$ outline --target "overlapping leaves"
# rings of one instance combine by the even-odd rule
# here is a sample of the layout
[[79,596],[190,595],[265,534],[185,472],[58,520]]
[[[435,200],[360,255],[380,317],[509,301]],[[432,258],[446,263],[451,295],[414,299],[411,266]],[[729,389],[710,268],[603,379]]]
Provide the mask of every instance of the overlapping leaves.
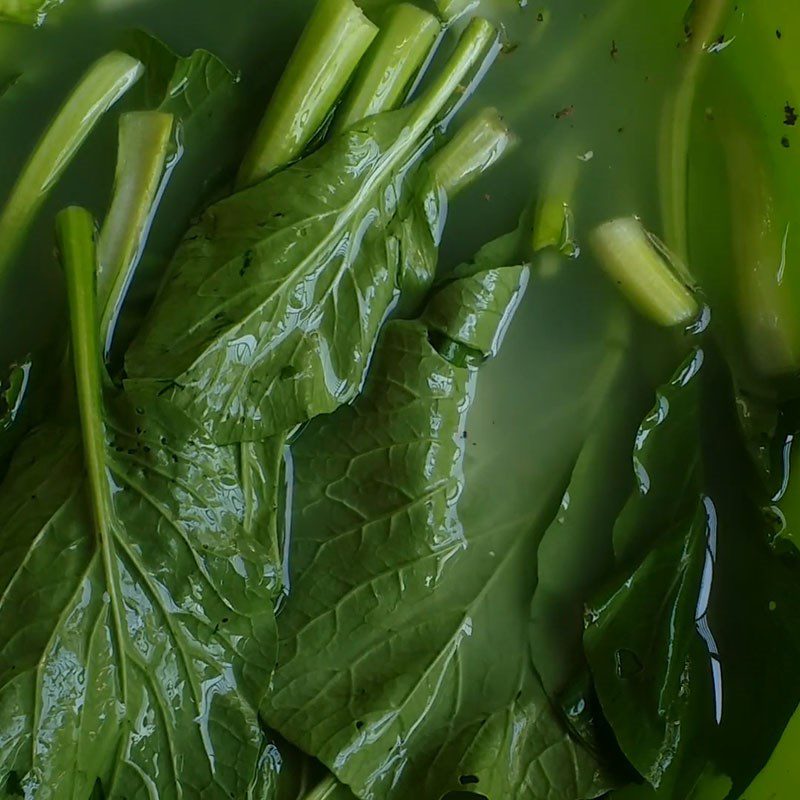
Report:
[[[218,441],[255,440],[282,432],[318,414],[329,412],[353,397],[361,384],[379,327],[398,294],[403,254],[420,246],[429,251],[435,248],[432,231],[439,227],[433,218],[417,243],[418,227],[397,224],[398,211],[407,203],[409,158],[398,161],[397,137],[408,114],[404,111],[382,116],[346,132],[303,161],[254,186],[212,206],[186,236],[176,256],[170,279],[145,327],[127,357],[130,378],[147,382],[212,430]],[[187,306],[194,310],[191,324],[184,318]]]
[[260,796],[258,787],[272,778],[262,763],[266,744],[254,709],[268,684],[274,656],[274,621],[270,597],[275,567],[243,525],[245,500],[237,479],[237,464],[183,417],[151,407],[131,407],[123,399],[109,416],[107,452],[114,489],[116,515],[112,548],[106,551],[98,545],[88,497],[79,437],[74,427],[43,426],[22,445],[0,494],[2,563],[0,606],[0,728],[4,733],[0,771],[14,776],[26,793],[41,798],[87,797],[97,780],[111,797],[243,796]]
[[464,788],[490,797],[573,798],[598,796],[605,788],[605,776],[595,757],[569,735],[559,713],[549,703],[530,665],[527,643],[527,609],[534,583],[538,520],[550,511],[553,498],[539,498],[525,518],[494,525],[489,512],[485,527],[463,530],[459,516],[465,424],[476,370],[459,365],[462,355],[485,357],[496,350],[527,276],[521,267],[482,269],[472,266],[434,295],[420,321],[389,323],[382,336],[364,393],[354,404],[309,427],[295,449],[296,505],[293,596],[280,617],[280,654],[274,692],[263,709],[269,722],[303,749],[317,756],[362,798],[438,797]]

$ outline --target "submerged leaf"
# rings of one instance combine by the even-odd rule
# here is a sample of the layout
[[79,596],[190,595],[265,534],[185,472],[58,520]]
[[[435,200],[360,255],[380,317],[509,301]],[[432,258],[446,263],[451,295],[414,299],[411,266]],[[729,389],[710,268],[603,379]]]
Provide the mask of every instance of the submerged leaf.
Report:
[[99,778],[107,797],[132,797],[154,792],[161,798],[178,798],[189,793],[210,797],[242,797],[264,777],[265,742],[255,709],[269,682],[275,642],[271,594],[276,568],[243,526],[244,497],[237,480],[237,464],[178,413],[149,406],[132,407],[122,399],[109,416],[107,452],[116,514],[111,547],[106,551],[97,540],[90,512],[79,438],[75,429],[41,428],[24,442],[0,491],[0,545],[4,554],[0,578],[0,738],[6,743],[0,754],[0,774],[17,773],[26,793],[39,798],[85,797]]
[[[175,258],[171,274],[148,322],[128,353],[127,366],[130,379],[151,386],[211,430],[218,441],[256,440],[280,433],[352,399],[360,387],[379,328],[399,293],[402,255],[413,248],[433,249],[438,220],[433,219],[423,233],[429,243],[416,241],[418,228],[397,226],[398,210],[407,202],[409,158],[397,138],[408,113],[403,111],[375,118],[340,135],[304,161],[211,207],[188,233]],[[192,323],[187,325],[186,308],[192,307]]]
[[[607,785],[598,762],[579,742],[572,740],[559,713],[548,702],[531,667],[526,644],[527,607],[534,582],[538,520],[550,510],[552,498],[538,497],[526,515],[499,523],[489,507],[480,527],[462,528],[458,508],[463,482],[464,430],[476,370],[453,363],[422,321],[393,322],[384,329],[364,392],[354,404],[311,424],[294,448],[296,481],[292,593],[279,619],[280,646],[274,693],[263,707],[268,722],[303,749],[317,756],[360,797],[385,798],[439,797],[467,788],[488,797],[573,799],[601,795]],[[526,267],[511,267],[465,274],[448,285],[420,319],[437,318],[446,334],[476,331],[489,333],[468,340],[469,345],[488,343],[486,356],[499,346],[498,330],[512,311],[528,277]],[[471,298],[475,326],[463,326],[463,309],[453,298]],[[517,291],[481,293],[486,287],[513,286]]]
[[694,349],[671,382],[659,392],[656,406],[640,428],[634,453],[637,484],[616,524],[613,540],[619,573],[587,612],[586,653],[603,710],[626,757],[657,792],[652,796],[680,800],[691,795],[705,771],[730,776],[735,792],[743,790],[766,759],[800,696],[800,683],[785,680],[800,653],[795,621],[800,610],[800,572],[796,561],[771,551],[757,502],[763,484],[754,479],[750,456],[741,440],[730,377],[712,346]]

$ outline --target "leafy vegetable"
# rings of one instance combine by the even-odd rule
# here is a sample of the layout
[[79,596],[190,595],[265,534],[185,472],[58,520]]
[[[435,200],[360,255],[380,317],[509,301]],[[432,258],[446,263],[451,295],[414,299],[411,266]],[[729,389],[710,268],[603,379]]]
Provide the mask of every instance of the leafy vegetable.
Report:
[[457,365],[464,354],[479,361],[494,352],[528,278],[525,266],[486,267],[485,255],[475,267],[460,270],[435,295],[419,320],[387,324],[363,393],[352,406],[311,424],[293,450],[296,475],[293,593],[280,618],[280,657],[274,692],[263,709],[269,723],[308,752],[315,754],[362,798],[438,797],[466,786],[490,797],[591,797],[601,794],[605,785],[596,760],[569,736],[533,674],[524,642],[528,619],[516,609],[531,582],[537,538],[526,535],[549,502],[541,497],[526,517],[506,526],[463,531],[457,507],[462,485],[463,434],[475,369]]
[[0,756],[0,773],[12,775],[25,792],[38,797],[86,797],[99,779],[106,797],[122,797],[155,792],[160,797],[181,797],[188,791],[210,797],[262,796],[271,777],[266,743],[255,710],[268,684],[274,660],[274,621],[270,597],[277,567],[244,525],[244,498],[233,453],[214,446],[201,431],[174,410],[102,392],[101,356],[94,284],[93,220],[84,212],[72,208],[59,216],[59,238],[69,290],[79,427],[67,415],[35,431],[23,444],[0,491],[3,524],[0,539],[4,556],[0,582],[0,729],[5,745]]
[[142,73],[142,64],[124,53],[114,52],[103,57],[90,68],[65,103],[36,147],[16,183],[0,215],[0,281],[4,277],[24,240],[32,221],[45,198],[103,114],[138,80]]
[[[603,710],[625,755],[661,797],[683,798],[690,794],[709,764],[732,780],[735,791],[742,791],[767,758],[798,697],[799,686],[786,681],[799,644],[792,621],[800,609],[800,575],[795,564],[771,551],[754,492],[747,484],[749,457],[740,439],[729,379],[713,347],[707,344],[694,350],[671,383],[659,395],[656,406],[637,436],[634,463],[638,485],[616,522],[613,539],[620,575],[592,604],[585,637],[587,656]],[[748,689],[757,683],[765,688],[756,698]]]
[[[209,429],[217,442],[257,440],[281,433],[315,415],[329,412],[354,396],[362,382],[377,331],[397,295],[405,252],[416,252],[422,244],[405,238],[415,230],[405,224],[402,212],[409,201],[410,168],[418,159],[420,140],[461,82],[483,57],[495,34],[487,22],[475,21],[467,28],[449,65],[418,101],[404,110],[373,118],[337,137],[303,161],[254,186],[212,206],[186,236],[150,318],[127,355],[127,370],[132,381],[166,398]],[[426,235],[434,245],[438,234],[438,208],[432,208]],[[186,308],[192,308],[191,324],[186,325]]]

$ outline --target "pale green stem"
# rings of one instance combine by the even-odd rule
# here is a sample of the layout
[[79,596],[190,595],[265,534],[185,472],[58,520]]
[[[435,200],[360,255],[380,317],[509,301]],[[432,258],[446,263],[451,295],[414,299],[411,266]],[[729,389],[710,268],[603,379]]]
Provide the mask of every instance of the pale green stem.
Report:
[[442,73],[440,73],[414,105],[414,109],[405,131],[406,137],[416,140],[436,119],[443,111],[455,94],[459,94],[465,90],[464,82],[470,75],[486,58],[490,50],[497,42],[497,31],[491,23],[482,18],[473,18],[461,36],[455,50]]
[[299,157],[330,113],[377,33],[377,29],[351,0],[320,0],[305,29],[275,90],[251,147],[240,168],[237,185],[241,188],[254,184]]
[[435,0],[436,7],[442,19],[448,24],[479,5],[479,0]]
[[378,36],[362,62],[335,122],[336,130],[341,131],[366,118],[398,106],[403,102],[412,83],[427,59],[441,32],[440,22],[432,15],[405,2],[392,8]]
[[[245,513],[244,528],[267,547],[272,564],[280,571],[283,562],[280,537],[279,502],[287,435],[277,435],[263,442],[245,442],[240,445],[240,467],[242,486],[245,498]],[[265,517],[269,520],[263,530],[257,529],[257,519]],[[270,513],[260,516],[258,512],[265,505]]]
[[84,76],[68,98],[37,145],[13,188],[0,217],[0,281],[5,277],[26,236],[36,214],[49,193],[103,114],[136,82],[143,72],[142,63],[122,52],[112,52],[96,62]]
[[[117,580],[113,548],[115,513],[106,454],[103,397],[103,373],[97,312],[95,223],[90,213],[81,208],[71,207],[60,212],[56,221],[57,243],[66,278],[71,332],[71,345],[83,445],[84,462],[87,475],[87,490],[97,537],[97,547],[101,554],[113,618],[119,658],[124,663],[124,644],[122,638],[121,602],[116,595]],[[124,700],[127,681],[124,670],[120,677]]]
[[118,153],[113,196],[109,211],[103,225],[99,240],[98,300],[100,312],[100,335],[105,355],[109,352],[116,322],[142,252],[150,227],[154,210],[164,183],[165,168],[171,144],[174,121],[173,115],[154,111],[126,113],[120,118]]
[[539,196],[534,215],[532,238],[531,242],[534,253],[549,248],[554,248],[568,255],[573,255],[578,247],[573,240],[573,225],[572,208],[576,186],[578,181],[580,163],[577,157],[577,152],[570,149],[564,149],[548,164],[547,171]]
[[658,325],[669,327],[690,323],[699,315],[700,307],[694,295],[664,258],[638,220],[632,217],[612,220],[601,225],[590,234],[590,242],[600,263],[610,278],[626,296],[634,307]]
[[430,159],[428,164],[430,173],[435,180],[451,197],[456,195],[499,160],[517,141],[496,109],[485,109],[461,127],[450,141]]
[[718,28],[730,4],[730,0],[696,0],[687,55],[676,91],[666,100],[662,114],[662,126],[659,162],[662,212],[665,243],[685,262],[688,258],[687,209],[688,166],[692,114],[698,85],[711,41],[719,34]]
[[760,143],[733,119],[724,127],[723,150],[726,159],[729,185],[728,196],[731,209],[731,232],[734,262],[734,284],[744,340],[751,363],[762,377],[776,377],[792,375],[800,369],[800,320],[796,314],[795,282],[786,279],[787,246],[790,228],[775,209],[773,189],[762,166]]

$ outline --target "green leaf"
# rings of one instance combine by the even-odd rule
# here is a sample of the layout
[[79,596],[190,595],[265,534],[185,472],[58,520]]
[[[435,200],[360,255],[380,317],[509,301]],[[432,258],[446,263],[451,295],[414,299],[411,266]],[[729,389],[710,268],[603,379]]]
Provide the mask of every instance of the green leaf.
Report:
[[[109,796],[135,796],[150,780],[163,798],[178,797],[187,790],[206,791],[209,797],[241,796],[256,779],[264,742],[254,707],[268,684],[275,649],[270,595],[275,570],[241,524],[243,498],[236,482],[236,465],[182,419],[147,409],[143,415],[123,405],[109,422],[109,455],[119,523],[111,545],[117,585],[108,586],[88,512],[79,443],[72,429],[41,428],[22,446],[0,495],[4,524],[0,541],[4,553],[0,613],[0,727],[5,741],[0,773],[16,769],[28,791],[40,786],[38,797],[78,796],[100,777]],[[114,630],[113,611],[117,603],[124,630]]]
[[217,93],[229,91],[238,81],[238,77],[215,55],[200,48],[187,57],[179,56],[164,43],[145,31],[135,30],[124,36],[122,48],[146,66],[146,72],[141,84],[141,98],[145,108],[170,113],[187,123],[191,119],[201,114],[206,103],[214,101]]
[[[315,755],[360,797],[385,798],[439,797],[466,787],[489,797],[570,799],[601,795],[606,785],[596,758],[568,734],[560,714],[550,705],[531,667],[526,641],[530,595],[534,584],[538,525],[557,499],[538,496],[521,517],[499,521],[497,511],[489,503],[479,523],[463,529],[458,505],[463,486],[464,430],[476,370],[454,365],[430,343],[431,331],[419,321],[393,321],[384,329],[363,394],[350,406],[310,424],[293,450],[296,480],[292,593],[279,619],[280,647],[274,692],[263,709],[268,722],[304,750]],[[482,310],[480,293],[465,291],[460,296],[475,298],[476,330],[484,330],[512,312],[516,299],[496,293]],[[504,269],[496,267],[492,281],[484,271],[462,278],[462,287],[504,285]],[[524,268],[510,266],[507,272],[520,291],[527,277]],[[459,305],[433,299],[432,308],[460,315]],[[444,297],[457,297],[456,282],[446,284]]]
[[[268,180],[211,207],[183,241],[172,268],[171,279],[160,296],[153,313],[127,355],[128,376],[147,381],[212,430],[217,440],[260,439],[287,430],[317,414],[329,412],[353,397],[360,386],[378,330],[397,295],[402,253],[418,250],[427,269],[434,240],[430,223],[409,241],[397,237],[419,229],[397,225],[398,198],[389,186],[405,195],[407,182],[385,163],[394,149],[400,120],[389,116],[348,131],[312,156]],[[186,308],[192,308],[193,324],[187,324]]]
[[[361,385],[379,328],[400,292],[405,253],[430,253],[438,239],[443,210],[440,202],[425,207],[423,241],[406,240],[423,226],[402,224],[415,166],[430,140],[429,127],[463,80],[483,58],[495,32],[486,22],[472,21],[445,71],[416,103],[403,110],[374,117],[336,137],[308,158],[211,207],[185,237],[151,316],[127,355],[128,377],[168,399],[209,429],[219,443],[264,439],[282,433],[353,398]],[[432,263],[431,255],[422,256],[423,266]]]
[[682,800],[703,785],[701,775],[709,771],[730,777],[735,792],[742,791],[767,759],[800,696],[800,682],[789,678],[800,652],[795,621],[800,610],[800,572],[796,558],[788,558],[770,547],[767,526],[759,508],[763,491],[743,442],[730,377],[717,352],[708,343],[693,350],[672,381],[659,392],[656,405],[641,427],[633,454],[637,485],[616,523],[613,539],[619,574],[598,594],[587,614],[586,653],[602,708],[626,757],[663,799]]
[[574,455],[566,487],[558,511],[543,534],[538,554],[538,581],[531,608],[531,641],[532,655],[547,690],[559,697],[568,692],[563,701],[575,705],[573,682],[585,673],[583,646],[584,613],[586,604],[615,568],[612,534],[616,520],[632,488],[631,451],[642,414],[652,400],[652,391],[636,358],[635,329],[630,312],[620,302],[615,307],[606,336],[607,346],[599,361],[591,383],[586,389],[586,405],[581,418],[582,436]]
[[0,548],[4,554],[0,571],[0,741],[0,776],[14,775],[25,794],[39,798],[86,797],[100,780],[106,797],[265,797],[273,780],[271,751],[256,711],[269,682],[275,659],[275,627],[271,600],[278,568],[245,524],[246,497],[241,487],[235,450],[219,448],[177,410],[121,395],[101,397],[101,362],[94,283],[93,219],[79,208],[59,215],[59,235],[70,299],[72,347],[80,424],[52,422],[31,434],[18,450],[0,494]]

